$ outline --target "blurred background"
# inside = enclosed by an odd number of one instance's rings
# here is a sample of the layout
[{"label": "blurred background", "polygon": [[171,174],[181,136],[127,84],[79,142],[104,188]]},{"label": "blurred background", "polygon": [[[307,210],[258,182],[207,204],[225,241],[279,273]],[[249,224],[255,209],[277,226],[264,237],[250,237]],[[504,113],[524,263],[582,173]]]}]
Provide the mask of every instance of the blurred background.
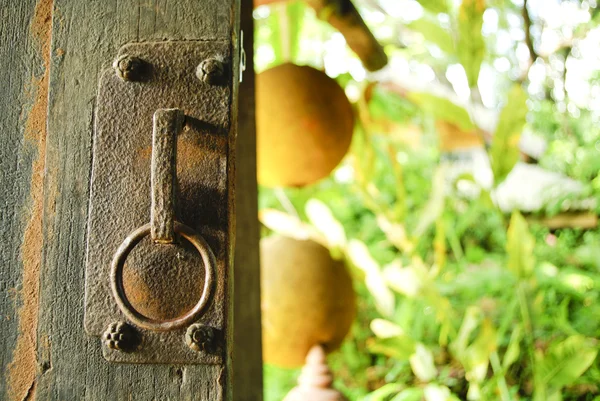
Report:
[{"label": "blurred background", "polygon": [[[355,319],[342,345],[327,357],[338,389],[350,400],[374,401],[515,400],[600,400],[600,363],[597,357],[600,333],[600,235],[598,224],[600,184],[600,15],[594,0],[353,0],[354,5],[388,57],[387,66],[371,72],[347,43],[348,39],[327,21],[331,15],[348,13],[343,1],[332,0],[323,11],[302,0],[260,2],[255,7],[255,61],[258,74],[259,182],[262,158],[269,157],[260,144],[265,118],[278,118],[273,109],[261,114],[261,109],[280,103],[295,110],[267,85],[266,73],[288,63],[311,66],[338,82],[350,103],[353,117],[351,146],[327,176],[308,183],[289,185],[269,183],[260,187],[259,205],[264,237],[282,235],[301,240],[309,238],[328,249],[333,260],[343,262],[351,276],[356,298]],[[300,370],[265,361],[266,401],[280,401],[296,383]],[[292,298],[309,302],[300,308],[319,308],[296,284],[282,289]],[[310,95],[319,100],[321,85],[303,81],[309,92],[300,101],[311,104]],[[286,83],[284,72],[274,85],[289,89],[287,96],[296,97],[295,85]],[[337,312],[327,311],[335,325]],[[293,125],[296,117],[288,117],[286,124]],[[296,314],[290,320],[310,319]]]}]

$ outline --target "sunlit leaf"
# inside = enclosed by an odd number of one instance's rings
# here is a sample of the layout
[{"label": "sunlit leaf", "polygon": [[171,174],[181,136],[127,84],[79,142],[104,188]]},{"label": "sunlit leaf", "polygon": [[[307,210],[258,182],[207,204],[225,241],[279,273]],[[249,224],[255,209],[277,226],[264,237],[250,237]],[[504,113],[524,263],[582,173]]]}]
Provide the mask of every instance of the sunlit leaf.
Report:
[{"label": "sunlit leaf", "polygon": [[386,355],[400,361],[404,361],[409,359],[416,349],[416,342],[409,337],[404,335],[405,336],[399,336],[382,339],[373,339],[368,343],[368,347],[371,352]]},{"label": "sunlit leaf", "polygon": [[365,244],[357,240],[351,240],[348,245],[347,249],[347,253],[350,260],[354,265],[365,273],[365,283],[369,291],[374,298],[377,309],[384,316],[392,316],[395,305],[395,299],[393,294],[387,286],[382,274],[379,264],[374,260]]},{"label": "sunlit leaf", "polygon": [[378,318],[371,321],[370,327],[373,332],[377,337],[382,338],[387,338],[399,336],[404,335],[403,329],[399,326],[387,320]]},{"label": "sunlit leaf", "polygon": [[347,250],[347,254],[351,262],[358,268],[363,271],[366,275],[373,274],[378,274],[380,271],[380,266],[371,255],[366,245],[361,241],[354,239],[349,241]]},{"label": "sunlit leaf", "polygon": [[423,397],[424,393],[422,389],[418,388],[407,388],[399,393],[393,398],[389,401],[421,401]]},{"label": "sunlit leaf", "polygon": [[495,181],[495,185],[500,184],[508,175],[518,161],[520,153],[519,146],[520,137],[524,127],[528,110],[527,107],[527,95],[520,85],[516,85],[509,91],[507,102],[500,115],[498,124],[494,135],[490,152],[491,163]]},{"label": "sunlit leaf", "polygon": [[508,256],[508,260],[507,265],[509,270],[518,277],[529,277],[533,271],[535,263],[535,259],[533,253],[535,245],[535,239],[529,231],[527,222],[519,212],[515,211],[512,215],[507,235],[507,243],[506,248]]},{"label": "sunlit leaf", "polygon": [[418,0],[421,5],[422,6],[429,11],[433,13],[448,13],[449,9],[447,0]]},{"label": "sunlit leaf", "polygon": [[397,223],[391,222],[386,216],[382,215],[377,215],[377,222],[379,227],[384,233],[389,241],[396,247],[400,250],[408,253],[412,252],[414,246],[412,242],[408,239],[404,225]]},{"label": "sunlit leaf", "polygon": [[476,86],[478,81],[479,73],[485,54],[485,42],[482,35],[483,18],[483,14],[486,8],[485,0],[463,0],[459,10],[458,19],[458,25],[459,37],[457,45],[458,55],[459,59],[465,70],[470,87]]},{"label": "sunlit leaf", "polygon": [[481,399],[482,398],[481,393],[481,387],[479,383],[480,382],[473,382],[469,384],[469,387],[467,393],[467,397],[466,397],[468,401],[476,401]]},{"label": "sunlit leaf", "polygon": [[566,287],[570,287],[575,291],[582,293],[590,290],[594,288],[595,284],[594,279],[590,277],[584,272],[561,272],[559,279]]},{"label": "sunlit leaf", "polygon": [[431,115],[437,120],[441,120],[450,122],[467,131],[473,130],[474,126],[467,111],[462,107],[443,97],[439,97],[429,93],[423,92],[412,92],[407,94],[407,98],[419,106],[426,113]]},{"label": "sunlit leaf", "polygon": [[426,348],[423,344],[419,343],[416,346],[416,350],[414,354],[410,356],[409,361],[413,372],[418,379],[423,382],[428,382],[434,379],[437,375],[437,370],[434,363],[434,358],[432,352]]},{"label": "sunlit leaf", "polygon": [[261,223],[271,230],[279,234],[298,239],[313,239],[323,243],[324,239],[317,233],[313,227],[303,222],[299,218],[274,209],[264,209],[259,212],[259,219]]},{"label": "sunlit leaf", "polygon": [[423,278],[411,267],[402,267],[397,261],[385,267],[383,275],[386,281],[393,290],[408,297],[414,297],[418,295],[423,283]]},{"label": "sunlit leaf", "polygon": [[443,51],[448,54],[453,54],[455,50],[454,43],[449,31],[443,28],[438,22],[427,17],[423,17],[407,24],[408,28],[421,34],[422,34],[425,40],[438,46]]},{"label": "sunlit leaf", "polygon": [[451,393],[448,387],[435,384],[428,384],[424,389],[424,396],[426,401],[451,401]]},{"label": "sunlit leaf", "polygon": [[328,206],[324,203],[316,199],[311,199],[306,203],[305,210],[306,214],[309,220],[326,239],[330,248],[344,248],[346,244],[346,236],[344,228],[340,222],[334,217]]},{"label": "sunlit leaf", "polygon": [[371,393],[366,397],[365,397],[363,401],[384,401],[388,399],[390,395],[396,393],[404,388],[401,384],[393,383],[388,383],[379,388]]}]

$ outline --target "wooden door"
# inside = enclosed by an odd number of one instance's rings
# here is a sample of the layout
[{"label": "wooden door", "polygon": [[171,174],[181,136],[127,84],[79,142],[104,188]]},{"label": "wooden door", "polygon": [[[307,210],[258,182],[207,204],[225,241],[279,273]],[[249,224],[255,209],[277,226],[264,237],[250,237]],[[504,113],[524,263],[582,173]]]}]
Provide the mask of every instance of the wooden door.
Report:
[{"label": "wooden door", "polygon": [[[0,386],[0,399],[7,400],[262,400],[258,255],[258,236],[255,171],[251,1],[217,0],[0,0],[0,252],[2,297],[0,301],[0,364],[4,373]],[[229,41],[233,54],[240,50],[240,22],[244,31],[247,66],[239,92],[239,107],[232,106],[231,143],[236,150],[228,161],[237,167],[229,169],[236,196],[230,199],[229,217],[238,221],[232,227],[229,257],[233,272],[227,285],[233,293],[226,306],[228,322],[223,364],[126,364],[109,362],[103,357],[99,338],[88,335],[84,330],[86,245],[93,143],[98,88],[101,72],[109,68],[120,47],[133,42],[214,40]]]}]

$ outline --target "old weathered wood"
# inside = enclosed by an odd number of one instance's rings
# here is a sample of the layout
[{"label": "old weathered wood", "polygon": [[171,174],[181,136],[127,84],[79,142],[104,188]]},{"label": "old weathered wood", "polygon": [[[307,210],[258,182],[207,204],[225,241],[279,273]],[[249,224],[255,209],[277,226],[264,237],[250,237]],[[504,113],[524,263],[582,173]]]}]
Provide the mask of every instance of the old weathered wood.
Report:
[{"label": "old weathered wood", "polygon": [[246,57],[246,68],[240,88],[239,101],[239,121],[236,156],[236,193],[236,242],[234,272],[234,348],[233,352],[234,386],[234,400],[239,401],[262,401],[262,361],[260,307],[259,228],[258,215],[256,169],[256,146],[254,92],[255,83],[253,53],[253,37],[252,0],[242,0],[241,26],[244,33],[244,46]]},{"label": "old weathered wood", "polygon": [[[29,0],[15,1],[1,0],[0,5],[0,30],[3,40],[0,44],[0,126],[2,137],[0,149],[0,180],[2,212],[0,257],[3,265],[2,336],[0,356],[4,370],[0,398],[8,400],[219,400],[232,398],[231,363],[229,357],[225,366],[122,365],[108,363],[103,359],[97,338],[87,336],[83,329],[85,248],[94,108],[100,73],[110,65],[119,48],[129,42],[159,40],[230,40],[234,49],[238,39],[237,19],[239,0],[123,0],[111,2],[103,0]],[[237,231],[256,236],[256,227],[249,221]],[[237,204],[241,211],[255,208],[250,202]],[[247,247],[241,256],[256,261]],[[256,345],[256,332],[249,335]],[[244,157],[250,161],[252,152]]]},{"label": "old weathered wood", "polygon": [[49,47],[44,20],[47,12],[43,5],[37,5],[34,0],[13,1],[0,0],[0,116],[0,266],[0,285],[1,289],[0,306],[0,369],[3,373],[0,383],[0,400],[24,399],[31,393],[37,367],[34,336],[37,325],[38,283],[42,245],[41,231],[42,223],[42,203],[46,132],[45,125],[47,100],[47,51]]}]

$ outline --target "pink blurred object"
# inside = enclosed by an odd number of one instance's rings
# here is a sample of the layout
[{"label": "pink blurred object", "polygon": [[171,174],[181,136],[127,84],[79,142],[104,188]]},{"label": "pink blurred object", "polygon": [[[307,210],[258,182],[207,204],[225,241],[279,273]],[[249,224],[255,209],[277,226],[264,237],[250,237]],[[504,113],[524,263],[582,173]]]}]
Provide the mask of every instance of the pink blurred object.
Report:
[{"label": "pink blurred object", "polygon": [[340,392],[332,388],[333,376],[327,364],[325,352],[320,344],[311,348],[306,358],[306,363],[298,380],[298,385],[290,391],[283,401],[347,401],[347,398],[343,396]]}]

